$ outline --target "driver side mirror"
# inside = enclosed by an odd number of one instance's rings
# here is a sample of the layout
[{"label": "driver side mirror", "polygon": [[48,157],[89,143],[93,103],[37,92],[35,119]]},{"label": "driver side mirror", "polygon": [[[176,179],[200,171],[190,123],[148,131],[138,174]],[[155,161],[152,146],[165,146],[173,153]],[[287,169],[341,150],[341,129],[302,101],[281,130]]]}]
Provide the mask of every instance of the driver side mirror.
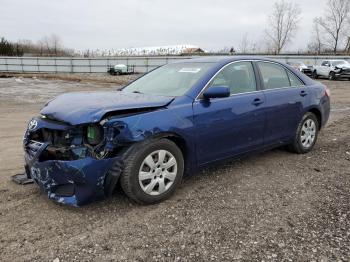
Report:
[{"label": "driver side mirror", "polygon": [[230,91],[228,87],[212,86],[213,87],[209,87],[203,94],[203,97],[208,100],[214,98],[222,98],[229,97],[230,95]]}]

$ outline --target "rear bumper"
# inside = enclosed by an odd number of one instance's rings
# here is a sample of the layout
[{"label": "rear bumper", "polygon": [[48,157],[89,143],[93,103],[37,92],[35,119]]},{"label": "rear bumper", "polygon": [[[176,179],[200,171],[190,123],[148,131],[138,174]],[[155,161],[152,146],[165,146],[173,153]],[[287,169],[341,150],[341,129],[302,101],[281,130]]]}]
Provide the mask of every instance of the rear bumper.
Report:
[{"label": "rear bumper", "polygon": [[321,101],[321,116],[322,114],[321,128],[323,128],[327,123],[329,119],[331,106],[330,105],[330,98],[325,96]]},{"label": "rear bumper", "polygon": [[70,161],[50,160],[42,162],[38,161],[39,157],[33,157],[26,152],[25,153],[25,157],[26,169],[30,176],[47,194],[49,198],[57,202],[73,206],[80,206],[105,197],[106,177],[109,173],[109,171],[117,161],[121,161],[120,157],[99,160],[88,157],[82,159]]}]

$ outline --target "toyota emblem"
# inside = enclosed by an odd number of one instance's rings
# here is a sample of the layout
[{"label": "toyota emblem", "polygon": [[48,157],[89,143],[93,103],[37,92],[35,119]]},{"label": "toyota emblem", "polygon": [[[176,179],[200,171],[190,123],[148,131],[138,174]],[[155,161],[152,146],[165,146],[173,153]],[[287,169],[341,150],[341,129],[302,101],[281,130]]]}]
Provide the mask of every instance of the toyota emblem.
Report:
[{"label": "toyota emblem", "polygon": [[28,125],[28,129],[30,130],[34,130],[37,126],[38,123],[36,123],[38,122],[34,119],[30,121]]}]

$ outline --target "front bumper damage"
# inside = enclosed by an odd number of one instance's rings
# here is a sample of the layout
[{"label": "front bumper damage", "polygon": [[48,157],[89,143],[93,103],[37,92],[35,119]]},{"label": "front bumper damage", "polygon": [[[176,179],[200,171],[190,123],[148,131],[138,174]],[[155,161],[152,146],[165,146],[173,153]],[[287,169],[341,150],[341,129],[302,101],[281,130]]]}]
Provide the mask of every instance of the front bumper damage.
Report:
[{"label": "front bumper damage", "polygon": [[341,79],[345,78],[346,79],[350,79],[350,69],[348,68],[336,68],[334,72],[335,73],[335,77]]},{"label": "front bumper damage", "polygon": [[[113,156],[102,159],[97,159],[87,153],[83,146],[71,146],[71,152],[77,156],[71,159],[65,159],[61,156],[57,159],[47,156],[48,152],[52,151],[54,147],[51,143],[42,141],[36,141],[31,138],[30,131],[26,131],[23,143],[24,148],[25,168],[28,176],[32,178],[41,189],[46,192],[49,198],[60,203],[73,206],[80,206],[96,200],[102,199],[108,195],[109,187],[114,187],[120,175],[110,172],[114,165],[122,166],[122,157],[117,154]],[[47,127],[52,127],[50,122],[37,118],[36,120],[38,126],[34,132]],[[69,128],[62,124],[54,127],[63,130]],[[113,176],[108,179],[107,176]],[[62,149],[57,149],[58,152]]]},{"label": "front bumper damage", "polygon": [[51,160],[42,162],[36,161],[28,161],[28,154],[25,154],[27,169],[30,173],[31,178],[46,192],[49,198],[58,202],[61,203],[74,206],[80,206],[92,201],[104,198],[105,194],[104,185],[106,176],[115,162],[120,161],[119,157],[108,159],[99,160],[88,158],[71,161],[65,161]]}]

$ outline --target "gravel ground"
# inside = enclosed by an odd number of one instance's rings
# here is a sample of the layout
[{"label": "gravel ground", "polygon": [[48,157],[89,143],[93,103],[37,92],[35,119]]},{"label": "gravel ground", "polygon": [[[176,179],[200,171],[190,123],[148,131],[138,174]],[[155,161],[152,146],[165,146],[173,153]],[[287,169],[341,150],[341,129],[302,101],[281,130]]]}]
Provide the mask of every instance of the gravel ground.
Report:
[{"label": "gravel ground", "polygon": [[117,89],[118,85],[107,83],[74,82],[20,78],[0,79],[0,204],[0,259],[6,261],[189,261],[350,261],[350,81],[323,82],[332,90],[332,114],[328,125],[321,133],[314,151],[306,155],[295,155],[280,148],[239,160],[225,162],[213,167],[202,170],[199,174],[185,178],[175,195],[167,201],[153,206],[140,206],[132,203],[118,190],[111,198],[79,208],[72,208],[51,202],[35,185],[20,186],[10,182],[10,176],[21,171],[23,165],[21,140],[27,122],[41,108],[45,101],[62,92],[87,90],[91,91]]}]

